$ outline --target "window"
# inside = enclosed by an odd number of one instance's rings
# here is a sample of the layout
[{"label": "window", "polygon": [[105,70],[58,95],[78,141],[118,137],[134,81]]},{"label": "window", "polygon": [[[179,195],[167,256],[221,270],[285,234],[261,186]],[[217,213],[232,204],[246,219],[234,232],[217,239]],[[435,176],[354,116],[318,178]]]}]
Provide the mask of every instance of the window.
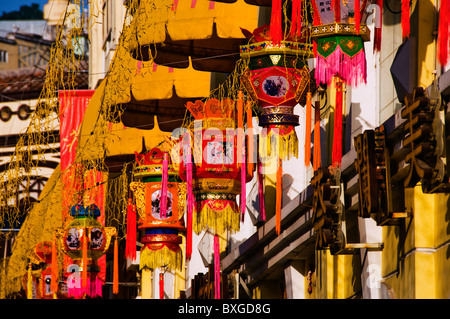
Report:
[{"label": "window", "polygon": [[3,63],[8,63],[8,52],[4,50],[0,50],[0,62]]}]

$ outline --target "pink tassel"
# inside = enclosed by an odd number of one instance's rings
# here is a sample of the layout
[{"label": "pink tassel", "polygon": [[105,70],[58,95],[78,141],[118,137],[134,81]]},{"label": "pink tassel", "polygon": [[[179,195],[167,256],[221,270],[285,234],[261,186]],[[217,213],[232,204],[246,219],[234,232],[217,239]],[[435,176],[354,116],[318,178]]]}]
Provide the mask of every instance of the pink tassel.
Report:
[{"label": "pink tassel", "polygon": [[168,154],[166,151],[163,156],[163,164],[162,181],[161,194],[160,211],[160,215],[162,219],[166,219],[167,217],[167,198],[168,178]]},{"label": "pink tassel", "polygon": [[245,153],[245,149],[244,147],[242,154],[243,159],[241,167],[241,196],[240,194],[241,202],[241,207],[242,221],[244,221],[244,219],[246,208],[246,169],[245,160],[246,156]]},{"label": "pink tassel", "polygon": [[83,288],[81,285],[75,286],[68,286],[68,296],[77,299],[81,299],[85,295],[92,298],[97,297],[102,297],[102,287],[103,285],[101,280],[96,276],[94,277],[96,278],[88,278],[87,281],[87,286]]},{"label": "pink tassel", "polygon": [[126,247],[125,256],[131,260],[135,260],[136,258],[136,209],[132,201],[131,196],[128,200],[127,211],[127,228],[126,243]]},{"label": "pink tassel", "polygon": [[186,172],[187,194],[187,225],[186,248],[186,256],[187,260],[190,260],[192,253],[192,222],[193,216],[194,198],[193,194],[192,173],[192,161],[191,150],[190,145],[185,149],[187,150],[186,155]]},{"label": "pink tassel", "polygon": [[367,74],[365,54],[363,50],[358,53],[354,57],[350,57],[341,51],[340,47],[337,47],[336,51],[331,54],[326,58],[325,58],[320,55],[317,56],[317,64],[315,73],[316,81],[321,84],[322,83],[330,84],[334,76],[338,76],[343,80],[345,84],[355,86],[361,83],[366,83],[367,79]]},{"label": "pink tassel", "polygon": [[214,238],[214,276],[215,284],[214,282],[215,290],[215,299],[219,299],[221,298],[220,293],[220,250],[219,239],[218,235],[215,235]]},{"label": "pink tassel", "polygon": [[259,203],[261,218],[262,222],[266,220],[265,211],[264,190],[264,182],[262,170],[262,164],[259,160],[258,162],[258,170],[257,174],[258,178],[258,187]]}]

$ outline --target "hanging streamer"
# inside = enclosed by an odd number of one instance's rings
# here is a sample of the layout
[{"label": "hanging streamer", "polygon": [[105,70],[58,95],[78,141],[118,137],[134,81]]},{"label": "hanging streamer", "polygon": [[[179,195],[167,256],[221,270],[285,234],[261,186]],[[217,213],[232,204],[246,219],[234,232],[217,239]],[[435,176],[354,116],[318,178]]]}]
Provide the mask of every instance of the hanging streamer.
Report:
[{"label": "hanging streamer", "polygon": [[313,170],[316,171],[321,165],[321,150],[320,129],[320,101],[316,101],[315,106],[315,116],[314,131],[314,135],[313,156]]},{"label": "hanging streamer", "polygon": [[409,38],[410,30],[410,0],[402,0],[402,8],[401,19],[402,31],[402,35],[404,40],[408,38]]},{"label": "hanging streamer", "polygon": [[311,102],[311,92],[307,92],[306,103],[306,107],[305,134],[305,163],[306,167],[309,167],[310,163],[311,155],[311,113],[312,109]]},{"label": "hanging streamer", "polygon": [[241,208],[242,221],[244,221],[244,219],[246,208],[246,173],[245,149],[243,149],[242,155],[243,161],[242,159],[241,172],[241,192],[240,196],[241,202],[240,208]]},{"label": "hanging streamer", "polygon": [[292,8],[291,25],[291,29],[290,31],[293,38],[302,36],[301,35],[301,26],[302,22],[301,15],[302,8],[301,5],[301,0],[292,0]]},{"label": "hanging streamer", "polygon": [[449,54],[449,44],[450,46],[449,37],[450,11],[450,0],[442,0],[441,2],[439,14],[439,18],[438,41],[438,58],[441,66],[446,66],[448,62]]},{"label": "hanging streamer", "polygon": [[250,101],[247,101],[247,110],[246,108],[247,115],[246,113],[247,119],[247,134],[248,138],[247,155],[247,170],[251,175],[252,171],[253,173],[255,160],[254,155],[254,138],[253,133],[252,112],[252,105]]},{"label": "hanging streamer", "polygon": [[343,91],[342,82],[336,77],[336,98],[334,120],[334,134],[333,138],[332,161],[333,166],[340,166],[342,157],[342,123],[343,109],[342,111],[343,105]]}]

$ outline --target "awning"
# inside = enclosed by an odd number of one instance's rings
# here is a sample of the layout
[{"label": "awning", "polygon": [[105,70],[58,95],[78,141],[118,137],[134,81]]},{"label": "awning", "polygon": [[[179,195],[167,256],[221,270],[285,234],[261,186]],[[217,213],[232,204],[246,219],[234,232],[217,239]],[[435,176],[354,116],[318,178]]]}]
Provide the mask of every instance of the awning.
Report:
[{"label": "awning", "polygon": [[156,63],[173,66],[179,68],[186,67],[189,55],[192,59],[192,67],[197,70],[225,72],[232,72],[235,63],[239,58],[239,45],[244,44],[246,40],[242,33],[241,28],[252,30],[258,26],[258,19],[259,7],[247,4],[242,0],[237,0],[233,3],[223,3],[214,1],[202,0],[181,1],[163,0],[152,1],[146,0],[141,2],[132,22],[125,32],[126,46],[129,51],[134,53],[136,57],[150,48],[156,53],[155,58]]}]

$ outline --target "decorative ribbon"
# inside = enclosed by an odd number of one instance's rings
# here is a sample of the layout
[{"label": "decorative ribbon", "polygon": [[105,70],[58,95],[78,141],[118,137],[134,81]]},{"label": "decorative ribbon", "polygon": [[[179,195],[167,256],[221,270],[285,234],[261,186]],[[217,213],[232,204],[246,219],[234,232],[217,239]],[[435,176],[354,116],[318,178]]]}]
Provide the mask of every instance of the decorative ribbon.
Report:
[{"label": "decorative ribbon", "polygon": [[441,66],[447,65],[449,56],[449,35],[450,13],[450,0],[441,0],[439,15],[438,43],[438,56]]},{"label": "decorative ribbon", "polygon": [[161,212],[160,215],[162,219],[166,219],[167,217],[167,199],[168,179],[168,154],[166,151],[163,156],[163,165],[162,178],[161,195],[161,199],[160,208]]},{"label": "decorative ribbon", "polygon": [[215,295],[215,299],[219,299],[221,298],[220,291],[220,253],[219,236],[215,234],[214,239],[214,268],[214,277]]},{"label": "decorative ribbon", "polygon": [[311,101],[311,92],[307,92],[306,101],[306,110],[305,131],[305,163],[306,167],[309,167],[310,163],[311,155],[311,108],[312,110]]},{"label": "decorative ribbon", "polygon": [[405,39],[409,38],[410,30],[410,0],[402,0],[402,10],[401,17],[402,33],[403,39]]}]

